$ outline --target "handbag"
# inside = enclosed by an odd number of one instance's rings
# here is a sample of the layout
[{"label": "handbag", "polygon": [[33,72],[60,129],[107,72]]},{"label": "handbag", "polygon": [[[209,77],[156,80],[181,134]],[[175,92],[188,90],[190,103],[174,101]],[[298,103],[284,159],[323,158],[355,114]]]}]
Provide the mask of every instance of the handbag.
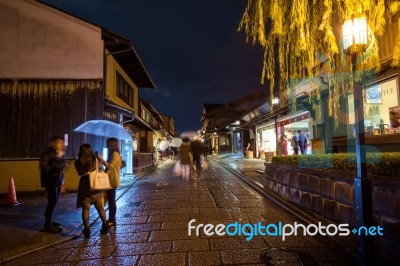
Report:
[{"label": "handbag", "polygon": [[94,171],[90,172],[89,173],[90,190],[94,191],[107,190],[111,189],[111,187],[109,177],[107,173],[100,169],[99,168],[98,161],[96,158],[96,167]]},{"label": "handbag", "polygon": [[181,176],[182,174],[182,167],[180,161],[177,161],[174,167],[174,175],[177,176]]}]

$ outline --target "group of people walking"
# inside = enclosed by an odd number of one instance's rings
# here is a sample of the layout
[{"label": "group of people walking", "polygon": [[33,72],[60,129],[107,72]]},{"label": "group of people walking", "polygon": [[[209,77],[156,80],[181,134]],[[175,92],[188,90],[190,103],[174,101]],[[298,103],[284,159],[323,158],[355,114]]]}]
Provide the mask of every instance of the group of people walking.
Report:
[{"label": "group of people walking", "polygon": [[[83,233],[86,239],[90,237],[89,214],[91,205],[94,205],[102,221],[102,227],[99,233],[106,234],[109,227],[116,226],[116,213],[117,209],[116,202],[116,190],[120,185],[120,170],[122,163],[119,147],[119,141],[115,138],[107,138],[108,157],[106,161],[100,156],[96,156],[90,144],[82,144],[79,150],[78,159],[73,162],[78,176],[80,177],[78,189],[76,207],[82,209],[82,219],[84,227]],[[53,137],[49,149],[42,153],[40,167],[41,173],[41,185],[46,189],[48,204],[45,211],[44,231],[50,233],[60,233],[62,230],[59,223],[52,222],[53,213],[61,191],[61,187],[64,181],[64,171],[67,166],[66,160],[64,158],[64,140],[60,137]],[[104,191],[91,190],[90,186],[89,173],[99,168],[104,169],[108,175],[111,189]],[[103,204],[104,194],[106,194],[109,208],[109,217],[107,221]]]},{"label": "group of people walking", "polygon": [[[297,134],[293,135],[292,139],[291,140],[291,145],[293,149],[294,155],[298,155],[300,150],[301,154],[306,154],[308,143],[307,137],[305,136],[301,130],[297,130]],[[281,147],[282,155],[284,156],[288,155],[288,144],[289,142],[286,135],[282,135],[281,140]]]},{"label": "group of people walking", "polygon": [[204,146],[202,142],[198,140],[195,140],[191,142],[189,138],[183,138],[182,143],[180,147],[180,158],[181,172],[183,179],[187,181],[189,180],[192,166],[192,162],[195,167],[196,175],[197,173],[197,178],[200,178],[203,166],[202,157],[204,153]]}]

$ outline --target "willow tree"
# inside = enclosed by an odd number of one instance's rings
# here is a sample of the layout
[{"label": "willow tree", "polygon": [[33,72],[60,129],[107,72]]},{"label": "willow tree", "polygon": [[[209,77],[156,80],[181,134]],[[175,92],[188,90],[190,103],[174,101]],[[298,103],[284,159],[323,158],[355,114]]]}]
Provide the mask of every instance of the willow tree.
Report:
[{"label": "willow tree", "polygon": [[[338,97],[349,90],[341,76],[351,72],[351,59],[344,51],[342,43],[342,26],[345,20],[355,17],[367,17],[369,30],[368,37],[368,48],[364,51],[360,51],[363,60],[357,65],[357,69],[368,69],[380,70],[379,45],[376,38],[384,33],[386,25],[392,22],[396,15],[400,10],[400,1],[390,0],[257,0],[249,0],[238,29],[244,30],[247,36],[247,41],[260,44],[264,51],[263,66],[261,78],[261,84],[268,78],[272,98],[275,84],[279,87],[281,102],[285,102],[288,88],[287,83],[304,77],[314,77],[319,75],[322,68],[328,76],[329,92],[329,112],[331,116],[335,116],[339,107]],[[400,36],[397,36],[393,58],[391,66],[400,66]],[[319,97],[318,85],[313,96]]]}]

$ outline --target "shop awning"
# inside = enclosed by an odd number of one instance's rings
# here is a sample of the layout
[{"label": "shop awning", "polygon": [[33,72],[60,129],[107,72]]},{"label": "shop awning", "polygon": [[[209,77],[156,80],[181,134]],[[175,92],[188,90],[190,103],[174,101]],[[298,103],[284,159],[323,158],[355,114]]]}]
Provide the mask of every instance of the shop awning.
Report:
[{"label": "shop awning", "polygon": [[277,118],[277,120],[276,121],[278,126],[283,126],[292,123],[296,122],[310,118],[310,114],[309,111],[301,110],[299,110],[289,114],[282,117]]},{"label": "shop awning", "polygon": [[123,107],[122,107],[115,103],[107,99],[106,98],[105,105],[105,109],[111,111],[112,111],[118,114],[121,114],[127,117],[132,118],[134,113],[134,112]]}]

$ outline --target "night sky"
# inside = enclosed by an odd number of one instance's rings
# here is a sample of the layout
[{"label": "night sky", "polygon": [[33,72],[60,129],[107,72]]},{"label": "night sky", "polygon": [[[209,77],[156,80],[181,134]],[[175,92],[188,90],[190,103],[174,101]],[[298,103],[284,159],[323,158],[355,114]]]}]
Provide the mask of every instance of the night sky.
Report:
[{"label": "night sky", "polygon": [[260,75],[262,68],[262,49],[245,42],[245,33],[236,31],[247,1],[243,0],[137,0],[46,0],[45,2],[85,19],[102,26],[131,40],[155,84],[157,89],[141,89],[139,93],[140,97],[150,100],[159,111],[173,117],[177,131],[198,130],[201,126],[202,107],[204,103],[225,103],[245,95],[257,89],[266,89],[265,85],[260,85]]}]

